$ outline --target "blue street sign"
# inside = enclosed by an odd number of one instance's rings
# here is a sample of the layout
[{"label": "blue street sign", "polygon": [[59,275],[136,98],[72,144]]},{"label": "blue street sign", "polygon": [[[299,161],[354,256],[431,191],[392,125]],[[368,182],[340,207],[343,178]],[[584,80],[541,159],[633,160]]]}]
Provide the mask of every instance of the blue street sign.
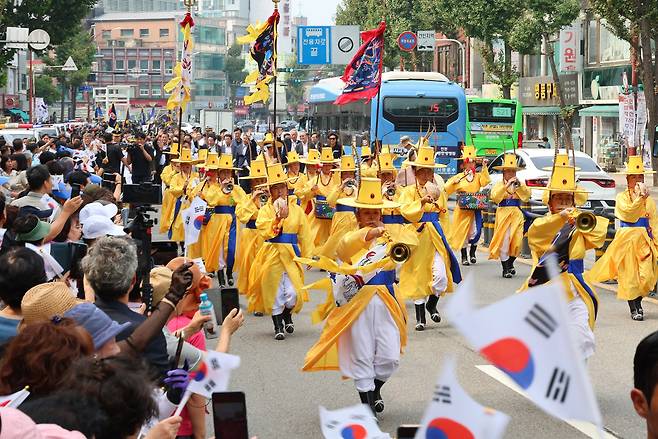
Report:
[{"label": "blue street sign", "polygon": [[89,92],[93,91],[93,87],[89,85],[82,85],[84,86],[79,86],[78,91],[81,92]]},{"label": "blue street sign", "polygon": [[410,31],[405,31],[399,35],[397,42],[400,49],[404,51],[411,52],[416,48],[417,42],[417,38],[416,34]]},{"label": "blue street sign", "polygon": [[331,64],[331,26],[300,26],[298,29],[297,63],[301,65],[316,64]]}]

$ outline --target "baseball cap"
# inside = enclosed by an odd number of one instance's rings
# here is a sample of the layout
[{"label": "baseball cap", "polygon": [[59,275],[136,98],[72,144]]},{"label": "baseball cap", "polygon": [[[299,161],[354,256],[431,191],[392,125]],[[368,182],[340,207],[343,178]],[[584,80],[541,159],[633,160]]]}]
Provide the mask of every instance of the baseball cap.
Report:
[{"label": "baseball cap", "polygon": [[75,298],[66,284],[62,282],[52,282],[37,285],[26,292],[21,302],[21,308],[23,319],[23,324],[31,324],[36,322],[49,320],[56,315],[62,315],[82,301]]},{"label": "baseball cap", "polygon": [[28,416],[19,410],[9,407],[4,407],[0,409],[0,421],[2,425],[2,429],[0,432],[0,439],[85,439],[84,435],[77,431],[69,431],[55,424],[37,424]]},{"label": "baseball cap", "polygon": [[105,205],[99,202],[93,202],[88,204],[81,209],[79,213],[79,220],[81,224],[84,224],[87,219],[93,216],[102,216],[111,219],[118,214],[118,207],[114,204],[107,204]]},{"label": "baseball cap", "polygon": [[109,217],[100,215],[93,215],[86,218],[83,224],[83,238],[88,239],[96,239],[105,236],[125,236],[126,234],[121,226],[114,224]]},{"label": "baseball cap", "polygon": [[19,208],[18,217],[25,216],[31,214],[35,215],[41,219],[48,219],[53,213],[54,209],[51,208],[47,209],[40,209],[33,206],[27,205]]},{"label": "baseball cap", "polygon": [[154,306],[162,300],[169,290],[171,283],[171,279],[173,272],[170,268],[163,266],[159,266],[152,269],[150,273],[150,282],[153,288],[153,293],[152,298]]},{"label": "baseball cap", "polygon": [[99,350],[104,345],[112,338],[115,337],[132,324],[128,322],[120,324],[112,320],[107,314],[92,303],[81,303],[64,313],[64,317],[72,318],[76,323],[84,328],[92,336],[95,350]]}]

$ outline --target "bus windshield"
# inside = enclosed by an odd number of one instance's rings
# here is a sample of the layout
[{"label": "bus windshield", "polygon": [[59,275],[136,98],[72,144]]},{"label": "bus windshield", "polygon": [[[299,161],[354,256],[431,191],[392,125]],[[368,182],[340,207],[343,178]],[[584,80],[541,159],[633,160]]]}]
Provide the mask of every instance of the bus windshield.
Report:
[{"label": "bus windshield", "polygon": [[516,105],[511,103],[489,102],[468,102],[468,110],[469,120],[472,122],[483,122],[514,123],[516,114]]}]

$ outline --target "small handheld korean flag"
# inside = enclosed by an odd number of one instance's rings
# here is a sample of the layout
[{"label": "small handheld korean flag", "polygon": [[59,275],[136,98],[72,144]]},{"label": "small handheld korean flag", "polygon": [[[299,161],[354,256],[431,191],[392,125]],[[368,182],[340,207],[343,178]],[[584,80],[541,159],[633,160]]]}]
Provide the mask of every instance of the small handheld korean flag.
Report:
[{"label": "small handheld korean flag", "polygon": [[558,281],[536,287],[480,309],[475,309],[473,305],[474,288],[472,275],[458,289],[447,305],[445,311],[451,322],[480,354],[511,378],[533,402],[548,413],[561,419],[587,421],[602,429],[602,419],[584,363],[572,336],[562,283]]},{"label": "small handheld korean flag", "polygon": [[204,361],[200,364],[198,369],[190,374],[191,379],[186,391],[201,395],[207,398],[211,398],[213,393],[219,392],[223,392],[227,390],[231,371],[240,366],[240,357],[234,355],[226,354],[214,351],[207,351]]},{"label": "small handheld korean flag", "polygon": [[437,382],[432,398],[423,416],[420,426],[415,435],[415,439],[436,438],[489,439],[502,439],[510,418],[503,413],[484,407],[471,398],[460,385],[455,374],[455,359],[451,356],[444,363],[442,372]]},{"label": "small handheld korean flag", "polygon": [[185,209],[182,213],[182,218],[184,226],[185,236],[184,238],[186,247],[198,241],[201,229],[204,219],[205,211],[208,204],[199,197],[195,197],[192,201],[188,209]]},{"label": "small handheld korean flag", "polygon": [[390,439],[390,435],[386,433],[381,432],[369,407],[362,404],[331,411],[321,406],[319,407],[322,433],[325,439],[343,439],[347,438],[362,439]]},{"label": "small handheld korean flag", "polygon": [[0,408],[4,407],[8,407],[17,408],[27,399],[30,393],[26,388],[9,395],[4,396],[0,396]]}]

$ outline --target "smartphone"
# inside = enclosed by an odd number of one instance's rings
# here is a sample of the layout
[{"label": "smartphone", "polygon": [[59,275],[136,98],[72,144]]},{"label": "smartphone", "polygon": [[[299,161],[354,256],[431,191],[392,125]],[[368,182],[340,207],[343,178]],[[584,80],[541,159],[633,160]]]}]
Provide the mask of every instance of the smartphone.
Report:
[{"label": "smartphone", "polygon": [[215,437],[217,439],[249,439],[247,423],[247,412],[244,392],[221,392],[212,394],[212,402]]},{"label": "smartphone", "polygon": [[80,195],[81,188],[80,184],[74,183],[72,184],[71,185],[71,194],[70,198],[72,198],[76,197]]},{"label": "smartphone", "polygon": [[221,319],[219,322],[220,325],[228,315],[233,309],[240,309],[239,298],[239,293],[237,288],[221,288]]},{"label": "smartphone", "polygon": [[414,438],[419,427],[419,425],[402,425],[398,427],[397,432],[397,439],[414,439]]}]

